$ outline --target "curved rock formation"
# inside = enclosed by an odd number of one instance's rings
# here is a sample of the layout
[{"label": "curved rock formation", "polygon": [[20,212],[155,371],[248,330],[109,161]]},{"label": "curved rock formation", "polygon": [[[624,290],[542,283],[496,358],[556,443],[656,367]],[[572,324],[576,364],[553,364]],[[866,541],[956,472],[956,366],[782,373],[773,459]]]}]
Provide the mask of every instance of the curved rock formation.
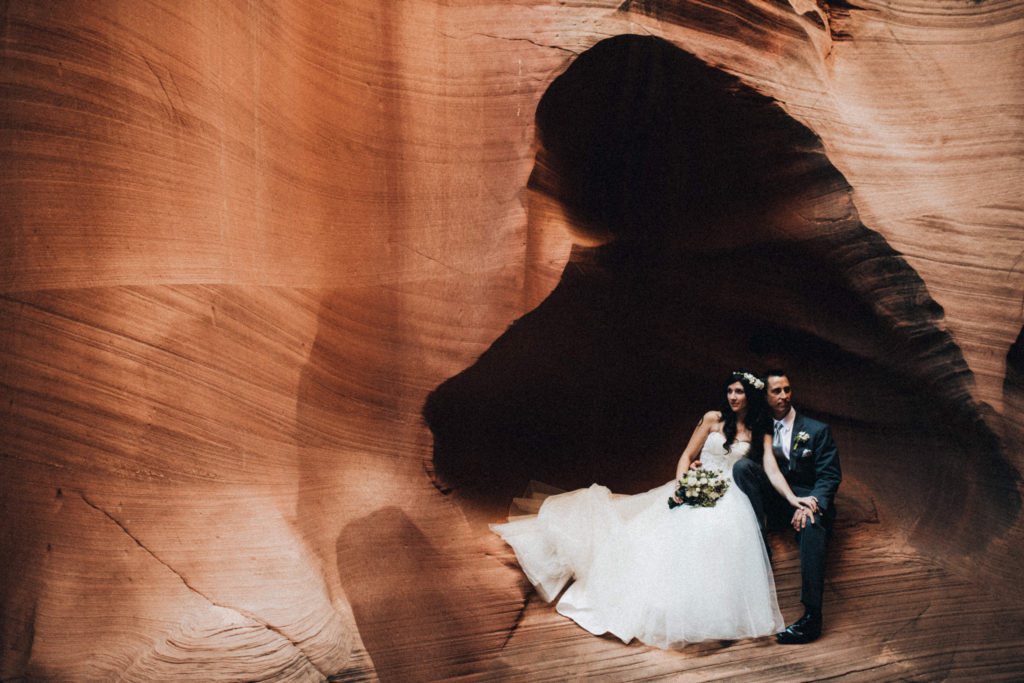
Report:
[{"label": "curved rock formation", "polygon": [[[1024,6],[1015,1],[934,5],[789,1],[515,3],[348,0],[340,6],[297,0],[273,4],[18,2],[5,4],[2,29],[4,231],[0,232],[0,467],[2,482],[0,677],[64,680],[296,680],[535,679],[542,675],[628,680],[673,675],[754,679],[1012,677],[1023,669],[1020,510],[1024,392],[1021,344],[1020,123]],[[832,422],[843,456],[842,525],[833,545],[824,639],[791,651],[761,640],[664,652],[587,635],[532,597],[507,550],[486,531],[528,476],[570,487],[596,480],[633,491],[671,476],[675,455],[723,369],[771,361],[791,365],[800,404]],[[593,187],[568,185],[557,148],[594,113],[554,114],[535,141],[534,112],[558,75],[586,52],[606,76],[597,42],[624,33],[658,35],[756,89],[759,128],[735,144],[763,151],[775,190],[730,219],[737,228],[655,250],[606,233],[607,209],[593,207]],[[774,538],[779,601],[792,616],[799,582],[793,548]],[[673,196],[644,182],[621,197],[641,208]],[[747,298],[727,267],[738,262],[764,297]],[[662,153],[681,140],[652,121],[635,130],[659,132]],[[661,76],[702,70],[686,56]],[[615,93],[631,82],[632,70],[610,81]]]}]

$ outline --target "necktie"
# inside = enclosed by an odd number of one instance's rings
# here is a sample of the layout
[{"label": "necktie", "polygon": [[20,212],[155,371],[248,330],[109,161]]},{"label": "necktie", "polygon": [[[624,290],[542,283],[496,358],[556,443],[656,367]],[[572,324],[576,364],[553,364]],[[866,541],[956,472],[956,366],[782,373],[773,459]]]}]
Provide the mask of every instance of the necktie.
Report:
[{"label": "necktie", "polygon": [[787,462],[783,446],[782,437],[783,422],[777,421],[774,426],[774,435],[772,441],[772,450],[775,455],[784,462]]}]

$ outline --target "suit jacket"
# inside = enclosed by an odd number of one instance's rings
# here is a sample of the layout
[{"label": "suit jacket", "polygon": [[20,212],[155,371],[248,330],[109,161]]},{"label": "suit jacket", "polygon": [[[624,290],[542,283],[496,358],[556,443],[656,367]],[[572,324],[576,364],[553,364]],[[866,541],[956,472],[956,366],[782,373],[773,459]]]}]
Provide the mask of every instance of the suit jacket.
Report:
[{"label": "suit jacket", "polygon": [[842,478],[837,448],[833,440],[829,427],[820,421],[804,416],[796,412],[791,438],[790,458],[787,464],[784,458],[778,458],[779,466],[787,481],[797,495],[817,497],[820,510],[826,511],[833,506],[833,500]]}]

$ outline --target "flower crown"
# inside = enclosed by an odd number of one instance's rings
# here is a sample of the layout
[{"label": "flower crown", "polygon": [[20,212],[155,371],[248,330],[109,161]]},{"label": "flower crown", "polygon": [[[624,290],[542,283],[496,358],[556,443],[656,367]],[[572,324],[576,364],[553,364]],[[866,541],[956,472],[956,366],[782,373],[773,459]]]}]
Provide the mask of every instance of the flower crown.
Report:
[{"label": "flower crown", "polygon": [[764,387],[764,382],[750,372],[744,372],[736,371],[732,373],[734,377],[739,377],[744,379],[752,386],[758,390],[762,390]]}]

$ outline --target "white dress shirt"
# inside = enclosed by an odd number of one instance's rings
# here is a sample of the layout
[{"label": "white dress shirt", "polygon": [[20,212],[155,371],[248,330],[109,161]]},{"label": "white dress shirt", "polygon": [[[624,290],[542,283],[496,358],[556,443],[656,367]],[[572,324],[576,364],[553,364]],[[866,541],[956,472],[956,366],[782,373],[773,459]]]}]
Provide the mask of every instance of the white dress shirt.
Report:
[{"label": "white dress shirt", "polygon": [[776,424],[782,423],[782,428],[780,436],[782,440],[782,446],[784,454],[788,461],[790,454],[792,442],[792,435],[795,419],[795,409],[791,406],[787,414],[780,420],[773,420],[773,431]]}]

